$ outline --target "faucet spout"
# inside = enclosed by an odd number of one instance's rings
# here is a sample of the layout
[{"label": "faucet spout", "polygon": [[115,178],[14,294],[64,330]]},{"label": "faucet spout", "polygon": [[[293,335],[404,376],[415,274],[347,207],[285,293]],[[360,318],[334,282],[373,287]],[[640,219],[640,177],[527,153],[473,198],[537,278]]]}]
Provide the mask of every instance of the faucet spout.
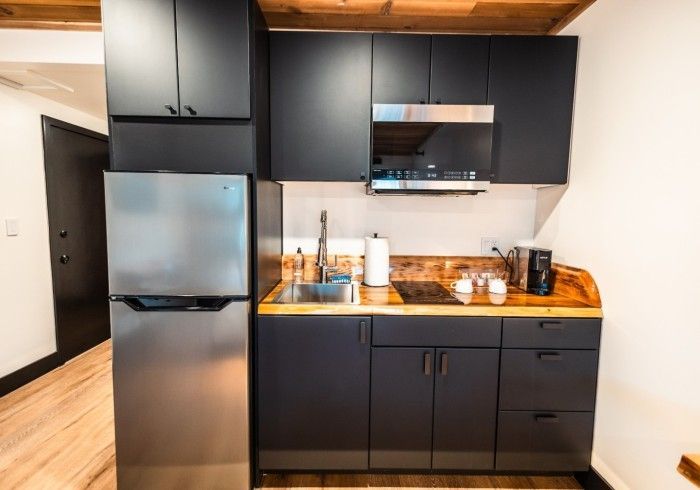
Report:
[{"label": "faucet spout", "polygon": [[316,264],[319,268],[321,283],[326,283],[328,279],[328,272],[337,272],[337,256],[336,259],[336,264],[333,266],[329,266],[327,254],[327,211],[322,209],[321,216],[321,233],[319,239],[318,251]]}]

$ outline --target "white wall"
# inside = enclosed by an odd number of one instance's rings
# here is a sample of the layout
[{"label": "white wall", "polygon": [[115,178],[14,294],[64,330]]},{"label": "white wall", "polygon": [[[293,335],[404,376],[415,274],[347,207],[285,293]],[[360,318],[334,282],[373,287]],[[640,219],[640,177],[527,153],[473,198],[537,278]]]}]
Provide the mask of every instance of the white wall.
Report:
[{"label": "white wall", "polygon": [[589,269],[601,290],[604,314],[594,446],[593,466],[617,489],[687,489],[693,486],[674,470],[683,452],[700,452],[700,319],[697,308],[700,292],[696,269],[700,250],[700,159],[698,149],[700,131],[700,3],[696,0],[599,0],[562,33],[581,36],[573,136],[570,187],[539,190],[536,243],[553,249],[558,260]]},{"label": "white wall", "polygon": [[88,32],[48,30],[0,29],[0,61],[15,62],[44,63],[89,64],[104,64],[104,53],[103,36],[101,32]]},{"label": "white wall", "polygon": [[527,241],[533,239],[536,193],[530,186],[492,185],[490,192],[476,196],[443,197],[425,196],[366,196],[364,184],[342,183],[308,183],[294,182],[284,184],[283,192],[284,204],[284,253],[294,253],[298,245],[307,253],[316,253],[320,227],[320,213],[322,209],[328,209],[328,248],[330,254],[364,254],[364,237],[374,233],[389,237],[391,254],[424,255],[481,255],[480,246],[481,237],[499,237],[501,248],[508,249],[517,241]]},{"label": "white wall", "polygon": [[[106,121],[93,117],[39,96],[0,85],[0,377],[27,365],[51,353],[56,351],[46,200],[41,118],[43,114],[103,133],[107,132]],[[4,220],[9,217],[20,219],[20,236],[6,237]]]}]

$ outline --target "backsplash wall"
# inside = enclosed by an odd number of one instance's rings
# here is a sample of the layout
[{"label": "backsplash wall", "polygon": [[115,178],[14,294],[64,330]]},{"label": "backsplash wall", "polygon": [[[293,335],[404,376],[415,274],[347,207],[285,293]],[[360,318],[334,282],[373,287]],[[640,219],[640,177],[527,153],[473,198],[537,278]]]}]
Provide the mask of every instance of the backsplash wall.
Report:
[{"label": "backsplash wall", "polygon": [[286,182],[283,188],[283,211],[284,253],[294,253],[299,245],[306,254],[316,254],[320,229],[320,213],[323,208],[328,210],[328,254],[362,255],[364,251],[364,237],[374,233],[389,237],[391,254],[407,255],[450,255],[475,256],[481,254],[481,237],[499,237],[501,249],[508,249],[517,242],[531,243],[534,233],[536,191],[526,185],[492,185],[489,192],[475,196],[368,196],[362,183]]}]

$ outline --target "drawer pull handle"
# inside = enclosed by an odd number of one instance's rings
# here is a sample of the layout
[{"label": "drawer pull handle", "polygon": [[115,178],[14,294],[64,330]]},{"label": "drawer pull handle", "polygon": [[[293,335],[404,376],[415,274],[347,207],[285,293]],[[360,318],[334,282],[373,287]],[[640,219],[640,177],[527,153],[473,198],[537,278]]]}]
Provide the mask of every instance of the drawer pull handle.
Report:
[{"label": "drawer pull handle", "polygon": [[562,359],[562,355],[558,353],[540,353],[539,356],[540,360],[545,361],[561,361]]},{"label": "drawer pull handle", "polygon": [[431,358],[430,353],[425,353],[424,356],[424,374],[428,377],[431,373]]},{"label": "drawer pull handle", "polygon": [[367,326],[365,321],[361,321],[360,324],[360,343],[362,344],[366,344],[367,340]]},{"label": "drawer pull handle", "polygon": [[445,377],[448,373],[448,354],[446,353],[442,353],[441,356],[441,374]]},{"label": "drawer pull handle", "polygon": [[564,326],[565,325],[560,322],[549,321],[545,322],[544,321],[539,323],[542,329],[547,330],[564,330]]},{"label": "drawer pull handle", "polygon": [[559,418],[555,415],[537,415],[535,418],[537,423],[546,423],[550,424],[557,423],[559,422]]}]

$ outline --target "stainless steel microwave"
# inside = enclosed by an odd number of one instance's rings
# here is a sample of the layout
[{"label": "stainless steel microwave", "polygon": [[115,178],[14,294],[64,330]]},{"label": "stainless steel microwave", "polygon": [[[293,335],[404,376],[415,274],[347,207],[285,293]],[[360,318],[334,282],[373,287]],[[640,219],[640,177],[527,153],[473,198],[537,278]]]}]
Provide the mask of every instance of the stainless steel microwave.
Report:
[{"label": "stainless steel microwave", "polygon": [[491,178],[491,158],[494,106],[484,105],[373,104],[370,192],[390,194],[472,194],[488,190]]}]

